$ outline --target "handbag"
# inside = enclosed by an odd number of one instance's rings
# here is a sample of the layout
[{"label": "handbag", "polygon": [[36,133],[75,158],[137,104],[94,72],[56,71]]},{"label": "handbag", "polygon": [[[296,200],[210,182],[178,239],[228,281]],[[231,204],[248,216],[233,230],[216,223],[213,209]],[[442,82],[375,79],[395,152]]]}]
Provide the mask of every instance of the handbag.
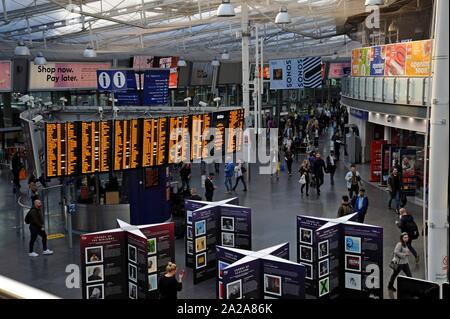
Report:
[{"label": "handbag", "polygon": [[389,267],[395,271],[397,271],[399,267],[398,261],[396,259],[394,254],[393,252],[393,256],[389,264]]},{"label": "handbag", "polygon": [[305,174],[303,174],[300,179],[299,182],[301,185],[307,184],[306,183],[306,178]]}]

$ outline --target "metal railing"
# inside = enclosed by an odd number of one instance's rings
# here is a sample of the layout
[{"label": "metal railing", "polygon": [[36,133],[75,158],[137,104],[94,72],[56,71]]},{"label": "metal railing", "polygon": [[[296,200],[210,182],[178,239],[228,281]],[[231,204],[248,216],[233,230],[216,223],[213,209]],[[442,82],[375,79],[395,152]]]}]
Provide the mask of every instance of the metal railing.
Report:
[{"label": "metal railing", "polygon": [[395,104],[399,104],[419,106],[426,106],[431,104],[431,84],[432,82],[430,77],[419,77],[415,78],[409,77],[347,77],[342,79],[342,95],[346,97],[368,101]]},{"label": "metal railing", "polygon": [[59,299],[61,298],[51,294],[11,279],[0,275],[0,299]]}]

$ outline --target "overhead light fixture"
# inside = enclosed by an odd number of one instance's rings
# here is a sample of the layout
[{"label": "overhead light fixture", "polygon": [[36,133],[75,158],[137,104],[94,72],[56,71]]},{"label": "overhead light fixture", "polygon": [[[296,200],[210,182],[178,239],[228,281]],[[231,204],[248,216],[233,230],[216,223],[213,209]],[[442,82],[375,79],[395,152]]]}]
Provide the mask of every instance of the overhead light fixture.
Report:
[{"label": "overhead light fixture", "polygon": [[30,56],[30,51],[28,47],[26,46],[22,40],[20,40],[14,51],[14,54],[18,56]]},{"label": "overhead light fixture", "polygon": [[334,52],[331,57],[332,60],[336,60],[338,56],[337,52]]},{"label": "overhead light fixture", "polygon": [[215,60],[212,60],[211,65],[215,67],[221,66],[220,65],[220,61],[216,58],[213,59]]},{"label": "overhead light fixture", "polygon": [[287,24],[291,23],[291,20],[288,13],[287,8],[286,6],[282,6],[279,11],[275,19],[275,24]]},{"label": "overhead light fixture", "polygon": [[384,5],[384,0],[366,0],[365,2],[365,6],[379,6]]},{"label": "overhead light fixture", "polygon": [[187,65],[186,60],[185,62],[184,58],[180,57],[180,58],[177,63],[177,67],[186,67]]},{"label": "overhead light fixture", "polygon": [[222,54],[221,57],[222,60],[228,60],[230,57],[230,53],[229,55],[228,51],[225,50]]},{"label": "overhead light fixture", "polygon": [[84,50],[83,55],[85,58],[93,58],[97,57],[97,53],[96,52],[93,48],[92,46],[89,46]]},{"label": "overhead light fixture", "polygon": [[394,21],[392,21],[388,28],[388,32],[397,32],[398,30],[397,23]]},{"label": "overhead light fixture", "polygon": [[230,2],[230,0],[222,0],[222,2],[218,8],[217,12],[217,16],[220,17],[231,17],[235,16],[235,13],[233,5]]},{"label": "overhead light fixture", "polygon": [[45,65],[47,63],[46,59],[42,53],[43,52],[38,52],[34,60],[34,64],[37,65]]}]

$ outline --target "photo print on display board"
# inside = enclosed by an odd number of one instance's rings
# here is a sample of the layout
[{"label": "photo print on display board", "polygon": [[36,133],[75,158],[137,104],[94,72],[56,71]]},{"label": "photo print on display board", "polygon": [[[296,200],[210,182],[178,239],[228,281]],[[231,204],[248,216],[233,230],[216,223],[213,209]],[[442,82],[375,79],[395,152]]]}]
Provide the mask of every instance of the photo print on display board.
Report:
[{"label": "photo print on display board", "polygon": [[196,269],[199,269],[205,267],[207,264],[206,257],[206,253],[203,253],[196,256]]},{"label": "photo print on display board", "polygon": [[330,286],[329,277],[326,277],[326,278],[319,280],[319,297],[321,297],[329,293],[330,291]]},{"label": "photo print on display board", "polygon": [[222,216],[221,219],[221,227],[222,231],[234,231],[234,217],[228,217]]},{"label": "photo print on display board", "polygon": [[103,262],[103,247],[101,246],[97,246],[95,247],[89,247],[85,248],[85,260],[86,264],[91,264]]},{"label": "photo print on display board", "polygon": [[299,235],[300,237],[299,239],[300,243],[308,244],[312,245],[312,231],[311,229],[301,228],[300,229]]},{"label": "photo print on display board", "polygon": [[300,260],[311,262],[312,262],[313,256],[312,247],[304,246],[300,245]]},{"label": "photo print on display board", "polygon": [[131,264],[129,264],[128,267],[128,276],[129,280],[134,281],[132,282],[137,282],[137,267],[135,265]]},{"label": "photo print on display board", "polygon": [[193,241],[188,241],[187,244],[187,253],[190,255],[194,254],[193,253]]},{"label": "photo print on display board", "polygon": [[280,276],[276,276],[267,274],[264,274],[264,293],[280,296],[282,295],[281,278]]},{"label": "photo print on display board", "polygon": [[157,257],[156,255],[154,256],[148,257],[148,272],[149,274],[157,271]]},{"label": "photo print on display board", "polygon": [[133,283],[129,282],[128,284],[129,290],[129,298],[132,299],[137,299],[137,285]]},{"label": "photo print on display board", "polygon": [[227,299],[242,299],[242,280],[240,279],[238,280],[227,284]]},{"label": "photo print on display board", "polygon": [[329,253],[329,241],[327,240],[321,242],[320,241],[318,245],[319,259],[322,258],[327,257]]},{"label": "photo print on display board", "polygon": [[187,224],[190,225],[192,224],[192,211],[188,210],[186,213],[187,215]]},{"label": "photo print on display board", "polygon": [[361,276],[362,275],[353,273],[347,272],[345,274],[345,288],[350,289],[357,290],[361,291],[362,287],[361,286]]},{"label": "photo print on display board", "polygon": [[103,281],[104,275],[103,269],[103,265],[98,265],[94,266],[90,266],[86,267],[86,282],[89,283],[98,282]]},{"label": "photo print on display board", "polygon": [[86,293],[87,299],[104,299],[104,284],[98,284],[96,285],[86,286]]},{"label": "photo print on display board", "polygon": [[147,240],[147,250],[149,255],[154,254],[157,252],[157,242],[156,238],[152,238]]},{"label": "photo print on display board", "polygon": [[148,276],[148,282],[149,284],[148,291],[152,291],[157,289],[158,288],[157,279],[157,274],[153,274]]},{"label": "photo print on display board", "polygon": [[203,237],[198,238],[195,240],[196,246],[196,253],[201,252],[206,250],[206,236],[201,236]]},{"label": "photo print on display board", "polygon": [[137,252],[136,247],[132,245],[128,245],[128,260],[135,263],[137,262]]},{"label": "photo print on display board", "polygon": [[218,268],[219,276],[218,274],[219,279],[222,279],[223,273],[223,269],[227,267],[228,265],[229,267],[229,264],[219,260],[218,263]]},{"label": "photo print on display board", "polygon": [[233,247],[235,246],[234,233],[229,233],[223,232],[222,235],[222,246],[229,247]]},{"label": "photo print on display board", "polygon": [[305,279],[309,279],[312,280],[313,278],[313,268],[311,264],[304,263],[300,263],[305,267]]},{"label": "photo print on display board", "polygon": [[195,224],[195,236],[200,236],[206,234],[206,221],[204,220],[200,220],[202,221],[197,221]]},{"label": "photo print on display board", "polygon": [[360,254],[361,252],[361,238],[359,237],[349,236],[345,236],[345,252],[353,253],[357,253]]},{"label": "photo print on display board", "polygon": [[321,278],[329,274],[329,259],[325,259],[321,261],[319,261],[319,278]]},{"label": "photo print on display board", "polygon": [[345,258],[345,270],[356,271],[361,271],[361,256],[353,255],[347,255],[346,253]]},{"label": "photo print on display board", "polygon": [[192,226],[188,226],[187,229],[187,238],[192,240],[193,238],[193,231]]}]

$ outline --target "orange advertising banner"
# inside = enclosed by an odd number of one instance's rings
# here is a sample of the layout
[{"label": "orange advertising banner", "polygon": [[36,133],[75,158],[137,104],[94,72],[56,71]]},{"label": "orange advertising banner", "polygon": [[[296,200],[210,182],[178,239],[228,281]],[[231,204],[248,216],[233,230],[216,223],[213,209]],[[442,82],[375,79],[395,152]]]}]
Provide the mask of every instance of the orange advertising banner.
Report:
[{"label": "orange advertising banner", "polygon": [[360,76],[359,69],[360,71],[359,64],[361,53],[361,49],[359,48],[352,50],[351,69],[351,75],[354,76]]},{"label": "orange advertising banner", "polygon": [[406,58],[406,75],[411,77],[420,76],[431,76],[431,40],[424,40],[422,41],[418,41],[410,42],[406,44],[406,49],[407,53]]},{"label": "orange advertising banner", "polygon": [[0,61],[0,91],[9,91],[12,89],[11,72],[11,61]]}]

